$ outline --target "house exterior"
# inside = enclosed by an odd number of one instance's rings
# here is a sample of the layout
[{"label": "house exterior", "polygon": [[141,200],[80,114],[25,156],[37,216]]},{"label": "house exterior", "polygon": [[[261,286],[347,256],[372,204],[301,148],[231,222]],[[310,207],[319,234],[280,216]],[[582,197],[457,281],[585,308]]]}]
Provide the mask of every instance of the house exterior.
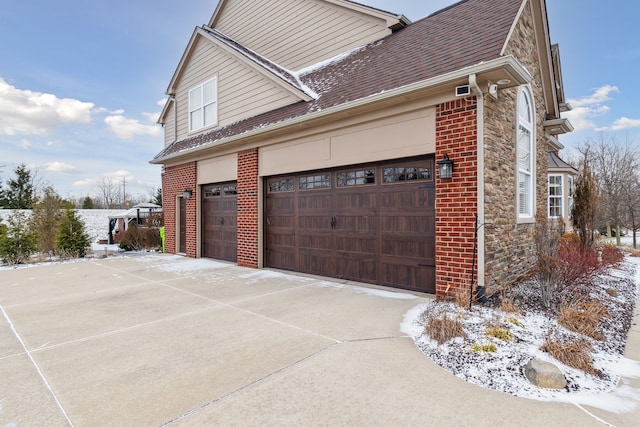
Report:
[{"label": "house exterior", "polygon": [[[226,260],[248,267],[282,269],[448,296],[482,286],[490,293],[527,275],[534,264],[534,231],[536,211],[548,209],[548,153],[562,148],[556,137],[572,128],[559,114],[565,109],[558,48],[550,44],[545,0],[465,0],[412,24],[406,17],[347,0],[221,0],[208,24],[196,28],[167,89],[168,99],[159,121],[165,129],[165,146],[151,162],[162,165],[166,252]],[[437,168],[445,157],[453,161],[452,178],[442,178]]]}]

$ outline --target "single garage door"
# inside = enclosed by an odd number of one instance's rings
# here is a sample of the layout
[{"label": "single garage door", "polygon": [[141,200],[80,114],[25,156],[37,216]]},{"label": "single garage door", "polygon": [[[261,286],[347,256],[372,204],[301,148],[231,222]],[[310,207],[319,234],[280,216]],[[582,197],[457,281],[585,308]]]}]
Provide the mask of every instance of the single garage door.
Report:
[{"label": "single garage door", "polygon": [[279,176],[267,178],[265,182],[265,266],[270,267],[431,293],[435,293],[435,198],[434,157],[428,157]]},{"label": "single garage door", "polygon": [[204,257],[237,262],[237,186],[235,182],[206,185],[202,187],[202,256]]}]

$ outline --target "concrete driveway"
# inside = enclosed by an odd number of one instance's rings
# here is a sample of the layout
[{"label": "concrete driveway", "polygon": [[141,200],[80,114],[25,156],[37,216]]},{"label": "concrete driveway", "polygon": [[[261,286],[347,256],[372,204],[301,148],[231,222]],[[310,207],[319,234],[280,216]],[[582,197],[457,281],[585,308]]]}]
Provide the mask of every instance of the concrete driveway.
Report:
[{"label": "concrete driveway", "polygon": [[[399,329],[405,313],[429,297],[264,270],[252,270],[208,260],[196,260],[167,255],[127,257],[0,271],[0,426],[75,426],[248,425],[434,425],[511,426],[604,425],[576,406],[532,401],[482,389],[455,377],[431,363]],[[617,419],[621,426],[639,420],[630,414]]]}]

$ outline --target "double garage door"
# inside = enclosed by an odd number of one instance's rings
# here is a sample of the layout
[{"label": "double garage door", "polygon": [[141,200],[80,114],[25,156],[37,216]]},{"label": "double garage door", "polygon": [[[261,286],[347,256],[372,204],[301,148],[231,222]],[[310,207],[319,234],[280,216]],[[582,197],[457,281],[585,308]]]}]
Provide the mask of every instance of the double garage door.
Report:
[{"label": "double garage door", "polygon": [[[265,180],[264,229],[264,266],[269,267],[424,292],[435,293],[435,174],[433,157],[427,157],[270,177]],[[202,256],[231,261],[237,261],[237,199],[236,182],[202,186]]]},{"label": "double garage door", "polygon": [[435,189],[434,158],[430,157],[400,161],[370,164],[266,178],[264,219],[265,241],[264,264],[269,267],[426,292],[435,293]]}]

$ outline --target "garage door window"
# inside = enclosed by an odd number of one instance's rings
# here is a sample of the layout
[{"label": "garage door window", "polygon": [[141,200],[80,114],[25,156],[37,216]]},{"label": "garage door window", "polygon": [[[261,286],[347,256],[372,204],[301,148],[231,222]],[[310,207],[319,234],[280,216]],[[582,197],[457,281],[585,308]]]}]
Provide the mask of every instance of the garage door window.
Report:
[{"label": "garage door window", "polygon": [[429,168],[419,167],[412,167],[406,168],[384,168],[384,183],[394,183],[406,181],[427,180],[431,180],[431,172]]},{"label": "garage door window", "polygon": [[219,186],[213,186],[211,187],[206,187],[204,191],[204,197],[207,198],[217,197],[221,196],[221,187]]},{"label": "garage door window", "polygon": [[223,189],[224,193],[224,195],[228,196],[231,195],[237,195],[237,186],[235,185],[225,185]]},{"label": "garage door window", "polygon": [[269,182],[269,192],[287,192],[294,191],[295,187],[294,186],[294,178],[290,177],[292,178],[277,179]]},{"label": "garage door window", "polygon": [[323,174],[321,175],[317,175],[303,176],[299,178],[299,189],[301,190],[322,189],[331,188],[331,180],[329,174]]},{"label": "garage door window", "polygon": [[367,169],[363,170],[360,170],[344,172],[337,173],[337,186],[340,187],[358,186],[360,185],[375,184],[375,170],[371,169]]}]

